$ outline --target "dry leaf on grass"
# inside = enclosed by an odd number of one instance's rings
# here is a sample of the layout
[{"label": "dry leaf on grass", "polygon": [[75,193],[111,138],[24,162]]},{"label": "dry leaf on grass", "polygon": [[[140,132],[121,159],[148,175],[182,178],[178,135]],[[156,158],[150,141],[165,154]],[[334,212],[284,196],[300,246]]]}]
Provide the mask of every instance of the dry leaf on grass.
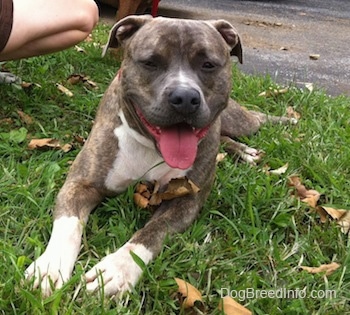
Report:
[{"label": "dry leaf on grass", "polygon": [[70,75],[67,79],[67,82],[70,84],[75,85],[79,83],[82,79],[82,76],[78,74],[74,74]]},{"label": "dry leaf on grass", "polygon": [[337,209],[330,207],[322,206],[320,206],[316,208],[317,213],[319,214],[321,218],[321,222],[324,223],[327,221],[329,215],[332,219],[337,220],[337,224],[341,227],[341,231],[345,234],[349,233],[350,229],[350,211],[348,210],[341,209]]},{"label": "dry leaf on grass", "polygon": [[296,192],[296,197],[300,198],[302,202],[303,202],[307,203],[310,207],[315,208],[319,199],[321,195],[318,191],[310,189],[310,190],[305,187],[301,182],[300,178],[297,176],[293,175],[288,178],[289,184],[290,187],[294,187]]},{"label": "dry leaf on grass", "polygon": [[290,118],[294,118],[298,120],[301,118],[301,114],[295,111],[293,107],[292,106],[288,106],[287,109],[287,117]]},{"label": "dry leaf on grass", "polygon": [[4,119],[0,119],[0,124],[13,124],[13,119],[11,118],[2,118]]},{"label": "dry leaf on grass", "polygon": [[186,177],[179,178],[171,179],[166,188],[165,191],[160,192],[159,189],[160,187],[158,182],[150,183],[140,183],[136,185],[134,196],[134,201],[139,207],[144,208],[151,206],[156,206],[160,204],[164,200],[169,200],[180,197],[184,196],[198,193],[199,189],[191,180]]},{"label": "dry leaf on grass", "polygon": [[283,174],[287,171],[289,164],[287,163],[281,167],[277,169],[269,169],[265,170],[265,173],[268,174],[281,175]]},{"label": "dry leaf on grass", "polygon": [[23,89],[28,90],[34,87],[41,88],[41,85],[40,84],[28,82],[22,81],[21,86]]},{"label": "dry leaf on grass", "polygon": [[195,306],[200,309],[204,311],[204,306],[201,293],[193,286],[187,282],[181,279],[177,278],[175,278],[175,280],[178,286],[178,290],[177,291],[181,306],[185,309],[193,308]]},{"label": "dry leaf on grass", "polygon": [[328,276],[331,274],[341,266],[341,265],[335,262],[333,262],[329,264],[323,264],[318,267],[300,266],[301,269],[313,274],[325,272],[325,275]]},{"label": "dry leaf on grass", "polygon": [[289,182],[289,186],[295,188],[296,192],[295,196],[301,199],[301,201],[306,203],[317,212],[320,216],[320,221],[323,223],[327,222],[329,215],[333,219],[337,220],[337,224],[340,226],[342,233],[347,234],[350,232],[350,210],[339,209],[331,208],[333,207],[321,206],[317,205],[318,202],[321,195],[318,191],[312,189],[308,190],[301,182],[300,178],[297,176],[291,176],[288,178]]},{"label": "dry leaf on grass", "polygon": [[308,192],[308,196],[305,198],[301,199],[302,202],[306,203],[312,208],[316,208],[317,204],[318,200],[319,202],[320,195],[317,191],[313,190],[309,190]]},{"label": "dry leaf on grass", "polygon": [[86,141],[87,140],[83,137],[79,135],[74,135],[74,138],[77,143],[78,141],[78,143],[83,145]]},{"label": "dry leaf on grass", "polygon": [[56,86],[58,90],[69,97],[73,97],[74,94],[68,89],[62,85],[58,83],[56,83]]},{"label": "dry leaf on grass", "polygon": [[345,215],[340,219],[338,220],[338,224],[341,228],[341,230],[344,234],[348,234],[350,231],[350,211],[347,211]]},{"label": "dry leaf on grass", "polygon": [[317,206],[315,209],[317,213],[320,217],[321,224],[322,223],[326,223],[328,220],[328,215],[326,211],[320,206]]},{"label": "dry leaf on grass", "polygon": [[218,153],[216,157],[216,163],[218,163],[224,160],[227,155],[227,153]]},{"label": "dry leaf on grass", "polygon": [[68,144],[61,145],[60,143],[57,139],[47,138],[44,138],[40,139],[32,139],[28,145],[28,149],[32,150],[36,149],[41,150],[49,150],[53,149],[57,150],[61,150],[64,152],[68,152],[72,149],[72,145]]},{"label": "dry leaf on grass", "polygon": [[258,96],[263,97],[265,97],[278,96],[278,95],[287,93],[289,90],[289,88],[284,88],[280,89],[270,89],[266,91],[260,93]]},{"label": "dry leaf on grass", "polygon": [[230,297],[229,296],[225,296],[219,306],[219,309],[223,311],[225,315],[250,315],[253,313]]},{"label": "dry leaf on grass", "polygon": [[68,77],[67,82],[73,85],[75,85],[81,82],[82,83],[88,88],[91,89],[98,89],[98,87],[96,83],[91,80],[90,79],[88,76],[86,76],[79,74],[73,74]]},{"label": "dry leaf on grass", "polygon": [[307,83],[309,82],[305,83],[305,85],[306,89],[308,89],[311,93],[314,89],[314,87],[313,83]]},{"label": "dry leaf on grass", "polygon": [[147,184],[142,183],[140,183],[136,185],[134,196],[134,200],[135,204],[141,208],[147,208],[149,204],[149,200],[151,195],[150,189]]},{"label": "dry leaf on grass", "polygon": [[347,210],[331,208],[332,207],[320,206],[320,208],[321,208],[334,219],[338,220],[342,218],[348,212]]},{"label": "dry leaf on grass", "polygon": [[86,53],[85,49],[77,45],[74,46],[76,47],[74,47],[76,51],[82,53]]},{"label": "dry leaf on grass", "polygon": [[160,196],[162,200],[170,200],[179,197],[186,196],[184,195],[196,194],[199,192],[199,188],[189,179],[186,177],[183,177],[179,178],[175,178],[171,180],[170,181],[165,192],[159,193],[159,197]]},{"label": "dry leaf on grass", "polygon": [[33,118],[29,115],[20,110],[17,110],[17,114],[19,115],[21,121],[28,125],[34,124],[33,123]]}]

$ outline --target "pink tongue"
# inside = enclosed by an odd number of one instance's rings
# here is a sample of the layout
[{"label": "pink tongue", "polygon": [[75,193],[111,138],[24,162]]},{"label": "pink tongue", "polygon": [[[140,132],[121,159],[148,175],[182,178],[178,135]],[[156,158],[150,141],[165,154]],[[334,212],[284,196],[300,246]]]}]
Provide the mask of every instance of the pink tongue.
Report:
[{"label": "pink tongue", "polygon": [[182,169],[186,169],[192,166],[196,157],[197,151],[197,146],[198,140],[194,132],[191,127],[184,125],[178,125],[162,129],[159,141],[159,148],[163,157],[165,161],[170,167]]}]

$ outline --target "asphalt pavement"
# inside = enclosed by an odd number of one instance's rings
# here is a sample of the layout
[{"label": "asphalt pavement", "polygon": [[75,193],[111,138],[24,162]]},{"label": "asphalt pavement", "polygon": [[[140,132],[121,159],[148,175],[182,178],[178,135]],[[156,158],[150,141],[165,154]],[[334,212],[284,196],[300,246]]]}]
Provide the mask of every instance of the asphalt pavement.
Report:
[{"label": "asphalt pavement", "polygon": [[233,24],[241,34],[244,50],[244,63],[240,67],[242,71],[251,74],[268,74],[282,84],[294,83],[298,86],[303,86],[307,83],[311,83],[315,86],[323,88],[331,95],[344,94],[350,96],[350,0],[267,0],[263,1],[253,0],[161,0],[160,5],[159,15],[200,19],[208,19],[224,18]]},{"label": "asphalt pavement", "polygon": [[226,19],[235,26],[242,38],[244,64],[239,66],[243,72],[251,74],[268,74],[283,86],[292,83],[303,88],[309,82],[315,86],[325,89],[327,93],[334,96],[342,94],[350,96],[350,0],[209,0],[161,0],[159,7],[159,15],[173,17],[200,19]]}]

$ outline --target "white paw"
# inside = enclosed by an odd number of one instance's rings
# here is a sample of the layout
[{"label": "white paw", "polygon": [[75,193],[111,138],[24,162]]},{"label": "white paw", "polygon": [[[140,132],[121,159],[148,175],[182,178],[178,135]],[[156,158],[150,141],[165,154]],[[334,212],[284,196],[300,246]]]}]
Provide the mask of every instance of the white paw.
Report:
[{"label": "white paw", "polygon": [[42,294],[46,297],[52,294],[52,290],[51,285],[52,283],[53,288],[57,289],[61,288],[64,283],[71,277],[73,266],[71,265],[67,265],[66,259],[63,254],[63,256],[51,253],[51,254],[45,252],[40,257],[29,266],[25,272],[25,276],[27,280],[34,278],[33,286],[35,289],[41,287]]},{"label": "white paw", "polygon": [[289,120],[291,124],[296,125],[298,123],[298,119],[296,118],[290,118]]},{"label": "white paw", "polygon": [[136,254],[146,265],[152,258],[152,253],[141,244],[135,244],[128,242],[117,251],[115,253],[107,255],[103,260],[94,267],[85,275],[86,281],[86,286],[87,290],[93,292],[99,290],[106,296],[120,295],[127,291],[130,291],[134,287],[142,273],[141,269],[131,256],[130,251]]},{"label": "white paw", "polygon": [[240,158],[244,161],[250,164],[254,165],[261,159],[262,151],[252,148],[244,144],[241,144],[241,147],[239,153]]},{"label": "white paw", "polygon": [[62,217],[54,221],[52,234],[47,248],[43,254],[26,269],[25,273],[25,277],[28,281],[34,278],[33,285],[34,289],[41,287],[42,293],[44,296],[48,296],[52,294],[52,287],[55,289],[61,288],[66,281],[70,279],[75,262],[80,249],[82,228],[82,225],[78,218],[74,217]]}]

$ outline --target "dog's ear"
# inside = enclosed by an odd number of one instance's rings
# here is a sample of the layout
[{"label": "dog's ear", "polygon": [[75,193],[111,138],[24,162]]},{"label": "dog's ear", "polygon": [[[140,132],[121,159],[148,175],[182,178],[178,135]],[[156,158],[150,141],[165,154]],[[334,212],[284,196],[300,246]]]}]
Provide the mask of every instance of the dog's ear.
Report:
[{"label": "dog's ear", "polygon": [[125,40],[129,39],[133,34],[145,24],[154,18],[150,15],[132,15],[126,17],[122,19],[114,25],[110,31],[108,41],[104,48],[103,47],[102,57],[104,57],[109,47],[110,48],[116,48],[122,46]]},{"label": "dog's ear", "polygon": [[217,20],[215,21],[210,21],[210,24],[212,24],[222,36],[231,49],[230,54],[232,56],[237,56],[238,59],[241,64],[243,61],[241,40],[236,29],[228,22],[224,20]]}]

